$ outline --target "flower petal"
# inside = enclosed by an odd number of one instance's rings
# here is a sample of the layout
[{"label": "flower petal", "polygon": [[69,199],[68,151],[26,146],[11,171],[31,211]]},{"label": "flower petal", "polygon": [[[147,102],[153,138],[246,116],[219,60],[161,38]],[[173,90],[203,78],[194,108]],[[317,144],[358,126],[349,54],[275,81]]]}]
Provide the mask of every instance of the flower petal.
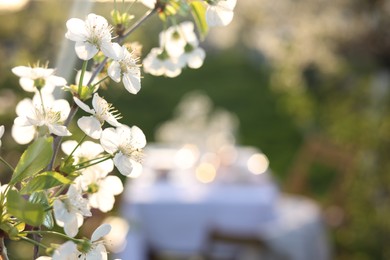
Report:
[{"label": "flower petal", "polygon": [[93,116],[83,116],[85,117],[81,117],[77,122],[77,123],[79,127],[85,134],[94,139],[99,139],[101,136],[102,131],[101,124],[98,119],[97,119]]},{"label": "flower petal", "polygon": [[100,46],[101,51],[105,54],[104,55],[112,59],[116,59],[117,58],[117,54],[114,48],[112,43],[110,42],[103,42]]},{"label": "flower petal", "polygon": [[114,195],[110,193],[107,193],[99,191],[99,192],[92,194],[89,197],[89,202],[91,206],[91,207],[96,208],[105,213],[111,211],[114,205],[115,201]]},{"label": "flower petal", "polygon": [[113,159],[114,165],[117,167],[121,174],[126,176],[130,175],[133,169],[133,167],[130,158],[129,158],[120,152],[116,154]]},{"label": "flower petal", "polygon": [[34,106],[32,100],[29,98],[25,98],[19,102],[16,107],[16,114],[19,116],[24,116],[33,114],[32,110],[34,110]]},{"label": "flower petal", "polygon": [[76,18],[71,18],[66,22],[66,26],[68,30],[65,35],[66,38],[70,40],[78,42],[79,41],[83,41],[87,40],[87,36],[88,34],[85,27],[85,23],[83,20]]},{"label": "flower petal", "polygon": [[185,54],[188,55],[187,59],[187,63],[188,67],[193,68],[191,69],[196,69],[200,68],[203,64],[203,63],[205,56],[205,51],[201,48],[195,48],[191,53]]},{"label": "flower petal", "polygon": [[91,141],[86,141],[82,143],[80,149],[81,149],[84,156],[90,158],[95,158],[100,154],[104,152],[104,151],[103,147],[99,144]]},{"label": "flower petal", "polygon": [[72,241],[67,241],[54,251],[53,258],[53,260],[73,259],[79,259],[77,258],[80,253],[77,249],[77,245]]},{"label": "flower petal", "polygon": [[131,127],[131,134],[132,136],[131,141],[131,145],[135,148],[139,148],[137,149],[144,148],[146,144],[146,138],[143,132],[139,127],[135,126]]},{"label": "flower petal", "polygon": [[112,43],[112,47],[114,52],[115,52],[115,56],[114,60],[118,61],[123,59],[124,57],[124,48],[126,48],[121,46],[117,43]]},{"label": "flower petal", "polygon": [[77,214],[70,214],[64,223],[64,230],[67,235],[71,237],[75,237],[77,235],[79,226],[78,221]]},{"label": "flower petal", "polygon": [[94,231],[91,237],[91,242],[93,242],[98,240],[108,234],[111,230],[111,225],[109,224],[102,224]]},{"label": "flower petal", "polygon": [[218,5],[214,6],[209,6],[209,7],[206,11],[206,21],[209,26],[225,26],[229,24],[232,20],[234,15],[234,11],[225,8]]},{"label": "flower petal", "polygon": [[128,91],[132,94],[137,94],[139,91],[141,87],[140,78],[140,71],[138,70],[139,71],[135,74],[131,73],[125,73],[123,76],[123,83],[127,91]]},{"label": "flower petal", "polygon": [[62,142],[61,147],[62,151],[67,155],[70,155],[76,146],[77,146],[78,142],[74,140],[69,140]]},{"label": "flower petal", "polygon": [[140,176],[142,173],[143,167],[142,169],[142,164],[136,161],[132,160],[132,164],[133,168],[131,175],[127,177],[134,178],[136,178]]},{"label": "flower petal", "polygon": [[75,50],[78,57],[83,60],[89,60],[95,56],[98,52],[98,50],[96,46],[91,44],[87,42],[76,42],[75,46]]},{"label": "flower petal", "polygon": [[70,136],[71,134],[68,130],[66,126],[61,125],[57,124],[47,124],[47,126],[49,130],[49,132],[58,136]]},{"label": "flower petal", "polygon": [[225,8],[233,11],[234,7],[235,8],[237,0],[220,0],[218,3],[218,5]]},{"label": "flower petal", "polygon": [[114,163],[114,164],[120,173],[125,176],[130,177],[131,177],[133,169],[133,163],[132,165],[133,160],[132,160],[120,152],[116,154],[113,159]]},{"label": "flower petal", "polygon": [[109,77],[116,82],[120,82],[121,78],[121,70],[119,62],[113,61],[108,68],[107,72]]},{"label": "flower petal", "polygon": [[80,108],[86,112],[91,114],[95,114],[95,111],[92,109],[86,104],[76,97],[73,98],[75,102]]},{"label": "flower petal", "polygon": [[142,4],[143,4],[147,7],[151,9],[153,9],[155,7],[156,1],[157,0],[141,0]]},{"label": "flower petal", "polygon": [[34,85],[34,80],[33,80],[29,78],[25,78],[23,77],[19,79],[19,83],[20,85],[23,89],[24,90],[28,92],[35,92],[37,90],[35,86]]},{"label": "flower petal", "polygon": [[111,176],[108,176],[104,179],[102,180],[101,185],[102,186],[109,188],[109,192],[114,195],[118,195],[122,193],[124,188],[123,189],[123,184],[119,177],[110,175]]},{"label": "flower petal", "polygon": [[115,153],[117,151],[120,144],[120,138],[117,132],[114,128],[107,128],[103,130],[103,131],[100,138],[100,142],[105,151],[111,154]]},{"label": "flower petal", "polygon": [[87,253],[85,257],[86,257],[85,260],[107,260],[107,252],[104,245],[100,243],[99,243],[91,250]]},{"label": "flower petal", "polygon": [[70,106],[68,101],[64,99],[57,99],[59,100],[54,100],[51,106],[52,110],[60,112],[60,121],[65,121],[70,111]]},{"label": "flower petal", "polygon": [[24,77],[28,78],[32,77],[33,73],[32,74],[32,69],[31,67],[23,66],[19,66],[12,68],[12,72],[19,77]]},{"label": "flower petal", "polygon": [[11,131],[11,134],[15,141],[19,144],[27,144],[31,142],[34,138],[36,133],[36,130],[34,126],[19,126],[14,124]]},{"label": "flower petal", "polygon": [[56,86],[65,86],[67,83],[67,81],[62,77],[51,75],[53,76],[48,77],[47,80],[46,84],[48,84]]},{"label": "flower petal", "polygon": [[4,125],[1,125],[0,128],[0,137],[1,139],[3,135],[5,130]]}]

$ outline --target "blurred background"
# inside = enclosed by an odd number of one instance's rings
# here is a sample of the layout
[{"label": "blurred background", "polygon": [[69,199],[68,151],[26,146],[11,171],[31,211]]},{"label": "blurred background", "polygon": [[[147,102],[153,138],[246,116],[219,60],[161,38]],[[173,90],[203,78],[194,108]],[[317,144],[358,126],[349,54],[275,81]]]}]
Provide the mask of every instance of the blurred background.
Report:
[{"label": "blurred background", "polygon": [[[238,0],[233,22],[225,28],[213,28],[202,45],[207,54],[203,67],[197,70],[185,69],[179,77],[172,79],[143,74],[141,91],[136,96],[128,94],[122,86],[111,83],[102,93],[124,116],[124,123],[140,126],[150,143],[156,141],[156,130],[165,122],[175,116],[175,108],[187,93],[199,90],[210,98],[215,106],[231,112],[239,120],[236,133],[237,143],[257,147],[268,157],[273,175],[282,190],[309,196],[328,209],[326,213],[335,259],[390,259],[390,253],[390,151],[390,0],[281,0],[277,1],[257,0]],[[15,115],[14,105],[25,96],[10,69],[17,66],[49,61],[49,67],[60,67],[60,61],[72,59],[60,53],[70,46],[64,38],[66,20],[73,14],[81,18],[91,10],[108,18],[113,6],[112,2],[36,0],[12,1],[0,0],[0,122],[6,126],[6,133],[3,139],[2,155],[15,166],[23,147],[16,146],[9,134]],[[143,44],[143,58],[151,48],[158,45],[157,33],[163,28],[155,17],[146,23],[128,39]],[[139,17],[146,9],[137,2],[130,11]],[[60,73],[72,83],[75,72],[71,69]],[[1,164],[1,182],[7,181],[9,174]],[[78,10],[72,9],[75,2],[79,2]]]}]

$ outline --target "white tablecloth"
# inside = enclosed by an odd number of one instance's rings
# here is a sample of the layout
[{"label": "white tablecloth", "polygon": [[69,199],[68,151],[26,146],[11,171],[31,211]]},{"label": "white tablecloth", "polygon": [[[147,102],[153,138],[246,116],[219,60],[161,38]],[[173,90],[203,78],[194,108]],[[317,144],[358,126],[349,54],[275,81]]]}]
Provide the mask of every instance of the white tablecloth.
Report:
[{"label": "white tablecloth", "polygon": [[[207,232],[213,227],[235,233],[256,234],[269,245],[271,250],[262,257],[266,259],[317,260],[329,260],[329,247],[319,208],[311,201],[303,198],[287,196],[278,197],[275,188],[271,186],[267,187],[222,186],[198,188],[198,191],[185,189],[184,187],[173,187],[168,184],[157,184],[147,188],[134,188],[129,190],[123,211],[123,215],[130,223],[130,231],[127,237],[127,248],[119,255],[121,259],[140,260],[146,260],[146,246],[150,245],[160,250],[187,253],[201,253],[207,245]],[[271,204],[269,199],[275,199]]]},{"label": "white tablecloth", "polygon": [[[208,233],[213,227],[227,232],[256,235],[268,244],[270,249],[265,252],[261,259],[318,260],[330,260],[330,252],[325,229],[322,222],[320,209],[315,203],[305,198],[280,195],[278,188],[273,181],[269,171],[259,175],[249,174],[245,163],[254,150],[242,149],[238,157],[237,163],[225,169],[220,169],[216,181],[208,184],[200,184],[190,177],[194,175],[190,170],[170,171],[169,176],[156,172],[152,165],[156,161],[150,160],[146,162],[143,175],[134,181],[128,182],[125,190],[122,208],[123,217],[130,223],[130,230],[127,236],[127,246],[118,257],[124,260],[147,260],[146,254],[148,246],[163,251],[170,251],[187,254],[203,252],[208,242]],[[151,156],[164,162],[172,156],[172,151],[165,151],[167,156]],[[159,152],[155,149],[151,152]]]}]

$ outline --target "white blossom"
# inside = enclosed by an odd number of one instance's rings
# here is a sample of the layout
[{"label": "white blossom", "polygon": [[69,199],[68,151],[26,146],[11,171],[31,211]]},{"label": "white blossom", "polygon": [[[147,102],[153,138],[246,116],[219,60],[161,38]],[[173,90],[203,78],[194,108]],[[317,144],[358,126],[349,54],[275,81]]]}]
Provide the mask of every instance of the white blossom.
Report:
[{"label": "white blossom", "polygon": [[92,104],[93,110],[87,105],[80,100],[74,96],[74,100],[79,107],[86,112],[91,114],[91,116],[84,116],[80,118],[77,122],[78,125],[83,132],[92,138],[99,139],[102,131],[102,123],[106,122],[115,127],[119,126],[121,124],[116,120],[121,116],[113,113],[117,112],[114,107],[103,98],[96,93],[95,93],[92,100]]},{"label": "white blossom", "polygon": [[111,38],[111,30],[112,30],[107,21],[104,17],[92,13],[87,16],[86,21],[76,18],[72,18],[67,21],[66,25],[68,30],[64,36],[69,39],[76,42],[75,46],[75,50],[78,57],[83,60],[88,60],[95,56],[100,49],[107,57],[115,58],[115,53],[112,45]]},{"label": "white blossom", "polygon": [[122,79],[126,90],[133,94],[137,94],[141,87],[140,79],[141,75],[140,71],[140,67],[137,63],[138,59],[134,57],[134,54],[129,52],[125,46],[121,46],[115,42],[114,47],[117,54],[116,58],[110,65],[108,69],[108,74],[113,81],[118,82]]},{"label": "white blossom", "polygon": [[186,51],[179,57],[181,63],[187,64],[187,66],[193,69],[197,69],[201,67],[203,64],[206,55],[205,50],[199,47],[194,47],[190,45],[187,45]]},{"label": "white blossom", "polygon": [[92,215],[89,209],[87,200],[83,198],[81,194],[73,184],[69,188],[65,198],[60,198],[55,200],[53,204],[53,210],[56,222],[59,226],[64,227],[64,231],[68,236],[73,237],[78,234],[78,229],[83,223],[83,217],[88,217]]},{"label": "white blossom", "polygon": [[92,235],[90,240],[85,241],[88,245],[86,250],[84,252],[83,248],[78,248],[76,244],[72,241],[67,241],[54,251],[52,257],[44,256],[37,258],[37,260],[108,260],[107,252],[102,240],[99,240],[111,232],[111,225],[107,224],[102,224],[94,231]]},{"label": "white blossom", "polygon": [[100,240],[102,238],[108,234],[111,230],[111,225],[107,224],[102,224],[94,231],[91,237],[90,243],[91,245],[88,251],[86,252],[80,252],[78,259],[83,260],[107,260],[108,258],[106,249],[104,245],[104,241]]},{"label": "white blossom", "polygon": [[177,25],[169,27],[167,30],[163,31],[159,34],[160,44],[161,48],[153,48],[143,61],[144,71],[153,75],[158,76],[177,77],[181,72],[183,67],[187,66],[191,68],[196,69],[202,66],[205,56],[205,51],[199,47],[199,41],[194,30],[194,24],[188,21]]},{"label": "white blossom", "polygon": [[146,139],[144,134],[141,129],[136,126],[131,127],[131,128],[125,125],[120,125],[122,126],[115,128],[106,128],[102,133],[100,141],[104,149],[109,153],[114,155],[114,164],[117,168],[121,174],[130,177],[134,177],[139,175],[142,169],[140,162],[142,158],[142,149],[146,144]]},{"label": "white blossom", "polygon": [[143,63],[144,71],[155,76],[165,76],[173,78],[177,76],[181,73],[182,69],[185,65],[182,60],[180,60],[176,57],[169,56],[169,54],[162,48],[152,48],[148,55],[144,58]]},{"label": "white blossom", "polygon": [[209,3],[209,4],[206,11],[206,21],[209,26],[225,26],[229,24],[232,20],[234,15],[234,11],[233,11],[236,4],[237,0],[212,0],[207,2]]},{"label": "white blossom", "polygon": [[20,77],[19,82],[21,86],[25,91],[30,92],[36,92],[38,87],[41,91],[49,93],[53,93],[55,86],[65,86],[67,83],[65,79],[61,77],[54,75],[55,70],[51,68],[37,67],[17,66],[12,69],[12,72],[19,77]]},{"label": "white blossom", "polygon": [[111,176],[102,177],[98,172],[92,171],[87,171],[83,173],[83,174],[76,178],[75,182],[80,186],[82,190],[88,194],[88,201],[90,206],[98,209],[103,212],[107,212],[113,209],[115,201],[115,195],[120,195],[123,191],[123,185],[121,180],[116,176]]},{"label": "white blossom", "polygon": [[[76,148],[78,143],[73,140],[67,140],[62,143],[61,146],[62,151],[67,155],[69,155],[73,152],[72,157],[73,155],[74,163],[77,164],[83,162],[88,161],[99,158],[104,153],[104,149],[100,144],[90,141],[86,141],[80,144],[80,146]],[[84,172],[92,172],[100,177],[104,177],[114,169],[113,160],[109,159],[88,167],[82,170],[84,174]]]},{"label": "white blossom", "polygon": [[164,48],[167,52],[169,56],[178,57],[184,53],[186,45],[189,44],[196,47],[200,44],[194,30],[194,25],[191,21],[186,21],[174,26],[169,27],[167,30],[161,32],[159,35],[160,46]]},{"label": "white blossom", "polygon": [[54,253],[52,257],[52,260],[70,260],[77,259],[79,252],[77,249],[77,245],[72,241],[67,241],[54,251]]},{"label": "white blossom", "polygon": [[32,140],[38,132],[38,127],[46,127],[48,132],[60,136],[67,136],[71,135],[66,126],[62,125],[69,113],[70,107],[69,102],[63,99],[54,100],[53,95],[47,95],[43,96],[43,103],[38,93],[32,98],[34,99],[25,98],[18,103],[16,107],[16,112],[17,116],[14,121],[14,124],[12,128],[12,135],[16,142],[20,144],[26,144],[32,141]]}]

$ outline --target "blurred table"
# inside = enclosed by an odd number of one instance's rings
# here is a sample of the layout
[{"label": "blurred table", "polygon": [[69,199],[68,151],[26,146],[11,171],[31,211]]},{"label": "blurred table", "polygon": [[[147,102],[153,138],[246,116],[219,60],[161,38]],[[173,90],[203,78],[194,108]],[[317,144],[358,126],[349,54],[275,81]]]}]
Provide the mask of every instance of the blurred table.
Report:
[{"label": "blurred table", "polygon": [[[194,169],[169,170],[152,168],[149,160],[145,165],[144,173],[140,178],[128,183],[124,196],[122,211],[123,215],[130,223],[130,231],[127,236],[127,245],[124,251],[118,256],[123,259],[140,260],[148,260],[147,251],[151,247],[159,251],[172,252],[183,255],[198,254],[204,252],[208,245],[208,232],[212,229],[222,230],[234,234],[258,236],[261,240],[266,242],[268,250],[262,255],[262,259],[323,260],[329,259],[329,248],[319,209],[315,203],[303,198],[281,196],[268,171],[256,176],[248,175],[248,178],[230,176],[228,175],[250,174],[243,163],[238,162],[228,167],[222,168],[216,173],[226,178],[206,184],[200,183],[187,178],[194,175]],[[242,150],[238,160],[246,162],[254,150]],[[160,149],[153,148],[155,153]],[[183,180],[183,175],[188,175]]]}]

